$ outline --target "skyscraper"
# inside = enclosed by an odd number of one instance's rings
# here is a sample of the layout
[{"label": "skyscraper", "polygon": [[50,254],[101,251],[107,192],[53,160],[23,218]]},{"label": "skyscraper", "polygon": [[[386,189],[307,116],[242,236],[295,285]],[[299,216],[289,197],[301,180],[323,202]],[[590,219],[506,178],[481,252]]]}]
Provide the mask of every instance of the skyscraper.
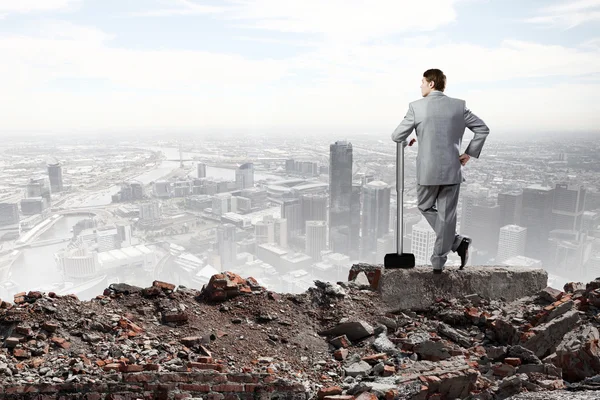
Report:
[{"label": "skyscraper", "polygon": [[413,227],[412,232],[411,251],[415,256],[415,261],[417,265],[427,265],[431,264],[430,259],[432,255],[436,239],[435,231],[434,231],[424,217]]},{"label": "skyscraper", "polygon": [[42,175],[37,177],[31,178],[27,185],[27,198],[41,197],[45,199],[48,205],[52,204],[51,203],[51,183],[48,177]]},{"label": "skyscraper", "polygon": [[522,205],[523,195],[522,191],[509,191],[509,192],[498,193],[498,204],[501,209],[501,214],[500,221],[501,219],[501,224],[508,225],[514,224],[518,225],[520,222],[520,218],[522,211]]},{"label": "skyscraper", "polygon": [[362,188],[363,192],[362,218],[361,233],[362,238],[361,243],[361,260],[372,262],[376,262],[377,250],[377,240],[385,235],[389,233],[390,196],[391,192],[390,186],[381,181],[373,181],[368,183]]},{"label": "skyscraper", "polygon": [[206,164],[202,163],[198,163],[197,166],[197,174],[198,178],[205,178],[206,176]]},{"label": "skyscraper", "polygon": [[541,259],[545,265],[548,260],[548,246],[549,232],[553,229],[552,210],[554,199],[554,188],[538,185],[532,185],[523,189],[523,199],[521,221],[520,226],[527,228],[527,234],[525,255],[530,258]]},{"label": "skyscraper", "polygon": [[306,254],[310,256],[314,261],[320,261],[321,257],[320,258],[321,251],[326,250],[326,242],[327,226],[325,221],[306,221]]},{"label": "skyscraper", "polygon": [[306,230],[306,221],[327,221],[327,196],[322,194],[306,194],[300,196],[300,202],[302,217],[302,232],[304,233]]},{"label": "skyscraper", "polygon": [[254,185],[254,168],[252,163],[246,163],[239,166],[236,170],[236,188],[241,189],[252,188]]},{"label": "skyscraper", "polygon": [[234,266],[237,259],[236,236],[236,227],[232,224],[224,224],[217,227],[217,241],[218,251],[221,262],[221,269],[223,271]]},{"label": "skyscraper", "polygon": [[19,207],[17,202],[2,202],[0,205],[0,240],[8,240],[18,238],[21,232],[20,227],[20,222]]},{"label": "skyscraper", "polygon": [[261,221],[257,221],[255,225],[255,232],[256,244],[258,245],[266,243],[275,243],[275,224],[273,218],[269,218],[265,218]]},{"label": "skyscraper", "polygon": [[352,187],[350,209],[350,245],[349,252],[347,253],[351,260],[358,260],[360,255],[360,236],[361,214],[360,216],[361,208],[361,200],[362,186],[358,183],[353,183]]},{"label": "skyscraper", "polygon": [[54,193],[60,192],[63,190],[62,167],[58,162],[54,164],[48,164],[47,166],[48,170],[48,174],[50,182],[51,190]]},{"label": "skyscraper", "polygon": [[299,199],[287,199],[282,202],[281,208],[281,217],[287,220],[287,227],[288,239],[290,240],[300,235],[302,231],[302,212]]},{"label": "skyscraper", "polygon": [[579,232],[582,228],[583,214],[585,210],[585,199],[586,191],[584,187],[579,185],[571,185],[564,183],[554,185],[554,197],[552,210],[554,221],[554,229],[574,230]]},{"label": "skyscraper", "polygon": [[161,217],[161,212],[160,205],[158,201],[153,201],[151,202],[143,203],[139,205],[139,210],[140,220],[150,222],[158,221]]},{"label": "skyscraper", "polygon": [[288,237],[287,220],[284,218],[280,218],[275,220],[274,224],[274,229],[275,243],[282,248],[288,248]]},{"label": "skyscraper", "polygon": [[329,223],[329,246],[332,251],[344,254],[349,254],[350,250],[350,224],[352,192],[352,144],[346,141],[338,141],[330,145],[329,189],[330,196]]},{"label": "skyscraper", "polygon": [[496,258],[496,262],[503,262],[515,256],[522,256],[525,254],[525,250],[527,233],[527,229],[516,225],[506,225],[501,228],[500,231],[498,247],[498,254]]}]

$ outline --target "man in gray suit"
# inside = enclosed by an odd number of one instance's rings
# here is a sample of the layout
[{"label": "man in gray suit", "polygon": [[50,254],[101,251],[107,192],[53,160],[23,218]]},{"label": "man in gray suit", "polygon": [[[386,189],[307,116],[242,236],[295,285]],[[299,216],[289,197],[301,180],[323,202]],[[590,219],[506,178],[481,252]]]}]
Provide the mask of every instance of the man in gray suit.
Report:
[{"label": "man in gray suit", "polygon": [[[415,130],[419,144],[416,169],[417,181],[418,208],[436,233],[436,240],[431,261],[435,273],[441,273],[450,250],[457,252],[461,258],[461,270],[468,260],[468,249],[472,239],[456,234],[457,208],[460,185],[463,180],[462,167],[473,157],[478,158],[490,130],[485,123],[467,108],[464,100],[449,97],[444,94],[446,76],[438,69],[429,69],[423,75],[421,87],[422,99],[410,103],[407,114],[392,134],[392,141],[403,142]],[[460,149],[466,127],[475,133],[464,154],[460,154]]]}]

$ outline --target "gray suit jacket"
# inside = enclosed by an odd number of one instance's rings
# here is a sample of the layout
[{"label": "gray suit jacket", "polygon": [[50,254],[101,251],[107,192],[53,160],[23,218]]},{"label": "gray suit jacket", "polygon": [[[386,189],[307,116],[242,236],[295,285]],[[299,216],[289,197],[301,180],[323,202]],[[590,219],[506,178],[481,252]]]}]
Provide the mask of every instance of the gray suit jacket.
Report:
[{"label": "gray suit jacket", "polygon": [[461,166],[459,159],[463,135],[466,127],[475,133],[465,152],[472,157],[478,158],[489,131],[487,125],[467,108],[464,100],[449,97],[440,91],[432,91],[425,97],[409,104],[408,112],[402,121],[392,134],[392,140],[399,142],[406,140],[415,128],[418,142],[417,169],[417,184],[422,185],[444,185],[457,184],[463,182]]}]

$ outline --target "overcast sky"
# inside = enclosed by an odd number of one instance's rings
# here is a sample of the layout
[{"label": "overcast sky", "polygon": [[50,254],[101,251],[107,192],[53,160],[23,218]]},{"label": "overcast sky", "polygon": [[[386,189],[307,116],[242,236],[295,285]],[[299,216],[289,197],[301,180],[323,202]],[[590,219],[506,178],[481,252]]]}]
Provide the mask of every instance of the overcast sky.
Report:
[{"label": "overcast sky", "polygon": [[549,0],[223,0],[0,0],[0,132],[12,133],[20,131],[84,133],[94,131],[126,129],[170,129],[227,130],[243,132],[279,131],[283,134],[316,132],[367,133],[388,137],[405,114],[409,102],[419,98],[421,73],[428,68],[440,68],[448,75],[447,95],[465,99],[469,108],[487,122],[495,134],[522,132],[527,134],[562,131],[600,131],[600,0],[553,1]]}]

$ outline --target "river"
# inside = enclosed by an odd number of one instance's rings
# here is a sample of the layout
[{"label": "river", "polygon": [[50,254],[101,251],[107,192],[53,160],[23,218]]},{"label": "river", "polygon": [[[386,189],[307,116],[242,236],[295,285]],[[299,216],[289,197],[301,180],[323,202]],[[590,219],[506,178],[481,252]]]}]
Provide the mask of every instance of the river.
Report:
[{"label": "river", "polygon": [[[65,247],[65,243],[60,243],[34,248],[25,248],[20,256],[13,264],[10,270],[9,279],[15,283],[18,291],[27,291],[41,286],[45,286],[63,281],[54,259],[54,254]],[[119,186],[115,185],[84,197],[79,201],[73,201],[69,203],[69,207],[89,207],[107,205],[111,203],[111,196],[119,191]],[[61,219],[47,231],[40,236],[39,240],[43,240],[64,237],[71,234],[70,229],[79,221],[88,217],[84,215],[79,216],[67,216]],[[145,184],[155,181],[167,175],[179,167],[179,162],[171,161],[164,161],[157,167],[138,175],[135,179]],[[207,166],[207,176],[227,180],[235,180],[235,170],[231,169]],[[168,159],[179,159],[179,151],[175,148],[148,148],[148,150],[161,150]],[[255,173],[255,180],[268,179],[282,179],[275,175]],[[190,153],[183,153],[183,157],[190,159],[198,154]],[[198,169],[194,168],[191,175],[196,177]]]}]

